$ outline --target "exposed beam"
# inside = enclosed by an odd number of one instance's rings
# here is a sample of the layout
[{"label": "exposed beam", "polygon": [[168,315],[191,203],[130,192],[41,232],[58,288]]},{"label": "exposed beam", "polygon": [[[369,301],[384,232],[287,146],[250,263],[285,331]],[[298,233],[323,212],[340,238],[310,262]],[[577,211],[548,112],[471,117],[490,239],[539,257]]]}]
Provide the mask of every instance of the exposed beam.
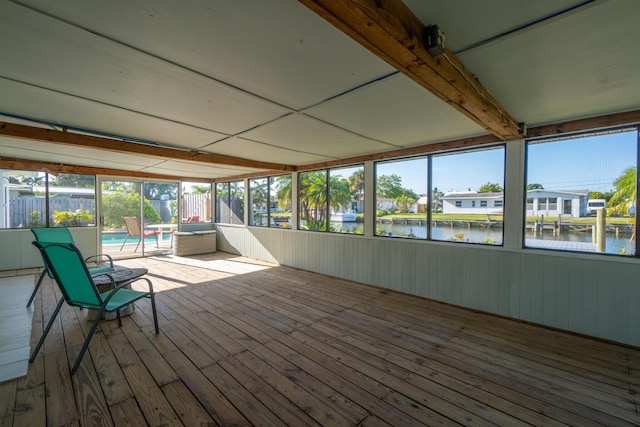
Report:
[{"label": "exposed beam", "polygon": [[538,126],[530,128],[527,135],[532,138],[543,137],[589,131],[611,127],[618,126],[634,125],[640,123],[640,109],[631,111],[575,120],[554,124]]},{"label": "exposed beam", "polygon": [[55,163],[38,161],[0,156],[0,169],[37,171],[58,174],[62,173],[75,174],[100,175],[166,180],[174,181],[178,180],[198,182],[211,182],[213,180],[194,177],[178,177],[171,175],[157,174],[139,171],[133,171],[117,169],[101,168],[71,165],[59,163]]},{"label": "exposed beam", "polygon": [[427,144],[413,147],[405,148],[359,156],[325,162],[320,162],[296,167],[297,172],[303,171],[328,168],[332,168],[371,161],[377,161],[417,156],[446,151],[493,145],[497,143],[501,143],[502,140],[493,135],[485,135],[481,136],[465,138],[444,142]]},{"label": "exposed beam", "polygon": [[[376,153],[345,158],[341,159],[307,164],[296,167],[296,171],[299,172],[353,165],[370,161],[378,161],[403,158],[412,157],[446,151],[494,145],[502,142],[502,140],[493,135],[481,135],[483,136],[472,137],[411,147]],[[226,182],[246,178],[263,177],[269,175],[277,175],[277,170],[269,174],[262,173],[244,174],[232,177],[214,178],[212,182]]]},{"label": "exposed beam", "polygon": [[292,166],[268,162],[256,161],[234,157],[194,151],[183,150],[132,142],[119,140],[96,136],[49,129],[5,122],[0,122],[0,136],[70,145],[88,148],[146,155],[155,157],[215,164],[271,170],[292,171],[296,168]]},{"label": "exposed beam", "polygon": [[442,55],[433,58],[423,46],[423,23],[399,0],[298,0],[303,4],[407,76],[502,140],[510,140],[522,138],[518,123],[482,85],[469,73],[455,56],[447,48]]},{"label": "exposed beam", "polygon": [[[482,136],[472,137],[399,149],[323,162],[308,164],[296,167],[297,172],[353,165],[367,161],[379,161],[424,155],[454,150],[495,145],[502,141],[494,135],[484,135]],[[640,110],[624,112],[539,126],[529,128],[528,133],[529,138],[547,137],[557,135],[594,131],[605,128],[631,126],[640,124]],[[226,182],[245,178],[262,177],[268,175],[275,175],[275,172],[270,174],[260,173],[238,175],[233,177],[215,178],[212,182]]]}]

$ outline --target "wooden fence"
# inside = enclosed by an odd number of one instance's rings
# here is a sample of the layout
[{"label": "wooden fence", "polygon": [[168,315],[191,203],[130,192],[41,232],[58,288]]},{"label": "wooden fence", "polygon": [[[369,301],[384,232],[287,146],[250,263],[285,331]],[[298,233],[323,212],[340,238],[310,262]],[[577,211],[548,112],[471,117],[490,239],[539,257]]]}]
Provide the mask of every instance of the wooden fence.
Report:
[{"label": "wooden fence", "polygon": [[184,194],[182,200],[182,212],[183,222],[190,218],[198,217],[200,222],[211,222],[211,193],[203,193],[201,194]]},{"label": "wooden fence", "polygon": [[[46,224],[46,205],[47,201],[44,197],[30,196],[24,197],[14,197],[10,198],[9,223],[9,228],[17,228],[37,226],[42,226]],[[49,199],[50,213],[50,220],[53,225],[53,213],[57,211],[65,211],[88,210],[95,217],[95,200],[91,199],[72,198],[62,197],[54,197]]]},{"label": "wooden fence", "polygon": [[[10,197],[9,228],[28,228],[34,226],[42,226],[46,224],[46,208],[47,198],[40,196]],[[200,222],[211,222],[211,193],[203,194],[184,194],[182,201],[182,215],[183,219],[198,217]],[[50,211],[50,224],[54,224],[53,213],[57,211],[65,211],[88,210],[94,217],[90,223],[95,223],[95,199],[88,199],[64,197],[51,197],[49,201]],[[158,200],[149,201],[156,211],[161,212],[162,201]]]}]

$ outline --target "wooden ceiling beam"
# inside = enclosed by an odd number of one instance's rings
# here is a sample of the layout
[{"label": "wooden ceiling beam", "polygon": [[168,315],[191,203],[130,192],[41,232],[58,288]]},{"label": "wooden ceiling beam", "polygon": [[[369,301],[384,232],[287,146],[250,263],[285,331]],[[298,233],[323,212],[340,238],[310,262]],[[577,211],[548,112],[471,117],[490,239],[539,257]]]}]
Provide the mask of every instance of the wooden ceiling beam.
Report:
[{"label": "wooden ceiling beam", "polygon": [[271,170],[292,171],[296,168],[292,166],[268,162],[257,161],[222,155],[170,148],[102,137],[17,124],[0,121],[0,136],[70,145],[79,147],[144,155],[175,160],[181,160],[240,167]]},{"label": "wooden ceiling beam", "polygon": [[171,175],[159,174],[137,171],[103,168],[90,167],[38,161],[0,156],[0,169],[34,171],[45,172],[56,175],[61,173],[72,174],[98,175],[152,179],[175,181],[177,180],[208,183],[213,181],[210,179],[205,179],[197,177],[178,177]]},{"label": "wooden ceiling beam", "polygon": [[519,124],[461,63],[447,48],[442,55],[433,57],[429,54],[423,44],[424,25],[401,0],[298,0],[303,4],[382,59],[487,130],[502,140],[511,140],[523,138]]}]

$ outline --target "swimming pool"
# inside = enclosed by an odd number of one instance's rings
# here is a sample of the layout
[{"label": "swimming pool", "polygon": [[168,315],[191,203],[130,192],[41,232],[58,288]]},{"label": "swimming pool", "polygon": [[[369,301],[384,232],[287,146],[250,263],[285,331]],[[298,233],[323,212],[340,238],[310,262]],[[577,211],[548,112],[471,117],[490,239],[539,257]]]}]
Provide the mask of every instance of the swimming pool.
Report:
[{"label": "swimming pool", "polygon": [[[125,231],[124,233],[114,233],[102,234],[102,245],[122,245],[125,241],[127,235]],[[161,245],[169,245],[171,237],[170,233],[164,233],[162,237]],[[155,245],[156,239],[154,236],[145,238],[145,244],[148,245],[148,244]],[[126,243],[137,243],[138,238],[130,237]]]}]

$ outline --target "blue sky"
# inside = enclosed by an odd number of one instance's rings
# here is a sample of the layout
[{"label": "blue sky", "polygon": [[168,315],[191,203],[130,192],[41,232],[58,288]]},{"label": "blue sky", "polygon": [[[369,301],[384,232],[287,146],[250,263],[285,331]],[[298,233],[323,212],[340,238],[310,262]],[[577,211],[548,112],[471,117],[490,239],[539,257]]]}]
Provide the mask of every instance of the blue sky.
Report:
[{"label": "blue sky", "polygon": [[[636,154],[637,134],[634,131],[597,136],[578,138],[571,140],[533,144],[529,146],[528,159],[527,182],[541,184],[546,190],[573,190],[608,191],[613,189],[613,181],[627,168],[636,164]],[[487,182],[504,184],[504,148],[456,153],[433,157],[433,186],[444,192],[475,190]],[[413,159],[409,161],[378,163],[378,176],[396,174],[402,178],[402,185],[412,189],[419,194],[427,193],[427,159]]]},{"label": "blue sky", "polygon": [[562,141],[531,145],[528,154],[528,182],[542,184],[545,189],[582,189],[605,192],[614,189],[613,181],[621,175],[624,170],[635,165],[637,157],[636,151],[637,135],[635,131],[598,136],[580,138],[569,141]]}]

